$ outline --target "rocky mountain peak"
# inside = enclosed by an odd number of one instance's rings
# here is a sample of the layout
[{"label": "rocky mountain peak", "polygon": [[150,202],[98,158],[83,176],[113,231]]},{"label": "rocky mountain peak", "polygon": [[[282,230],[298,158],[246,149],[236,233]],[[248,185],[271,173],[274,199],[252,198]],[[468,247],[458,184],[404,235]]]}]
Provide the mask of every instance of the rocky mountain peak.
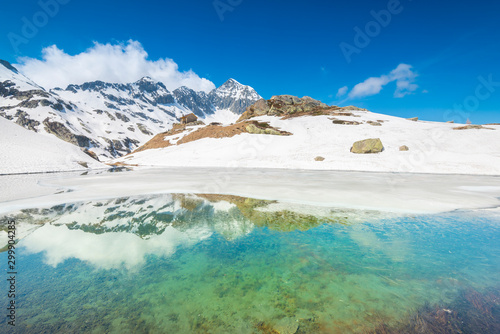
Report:
[{"label": "rocky mountain peak", "polygon": [[216,109],[220,110],[225,109],[229,110],[237,114],[242,114],[246,109],[246,108],[262,98],[252,87],[240,84],[239,82],[234,79],[230,79],[222,85],[210,93],[209,97]]},{"label": "rocky mountain peak", "polygon": [[243,85],[236,80],[232,78],[230,78],[220,87],[244,87],[244,85]]},{"label": "rocky mountain peak", "polygon": [[164,90],[168,92],[168,90],[164,84],[158,81],[153,80],[150,76],[146,76],[135,82],[135,84],[141,92],[153,93],[154,92],[160,90]]}]

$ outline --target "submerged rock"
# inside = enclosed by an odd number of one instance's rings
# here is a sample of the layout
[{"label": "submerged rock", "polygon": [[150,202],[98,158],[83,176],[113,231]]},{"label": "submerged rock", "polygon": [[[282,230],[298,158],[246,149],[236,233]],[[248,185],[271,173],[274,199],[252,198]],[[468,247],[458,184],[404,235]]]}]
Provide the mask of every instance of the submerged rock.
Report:
[{"label": "submerged rock", "polygon": [[274,331],[281,334],[295,334],[297,331],[299,326],[297,320],[292,318],[283,318],[276,322],[276,323],[274,327]]},{"label": "submerged rock", "polygon": [[353,153],[360,154],[379,153],[383,151],[384,149],[383,145],[380,139],[378,138],[374,138],[376,139],[367,139],[359,141],[354,143],[350,151]]}]

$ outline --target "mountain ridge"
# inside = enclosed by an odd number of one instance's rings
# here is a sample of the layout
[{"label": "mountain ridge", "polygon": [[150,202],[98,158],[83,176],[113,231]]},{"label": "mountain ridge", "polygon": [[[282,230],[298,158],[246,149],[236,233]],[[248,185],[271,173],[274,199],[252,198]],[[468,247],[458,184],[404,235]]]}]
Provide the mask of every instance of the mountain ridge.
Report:
[{"label": "mountain ridge", "polygon": [[240,84],[235,79],[230,79],[220,87],[207,94],[203,92],[197,92],[187,87],[182,87],[170,92],[163,83],[146,76],[132,83],[123,84],[106,82],[98,80],[81,84],[71,84],[64,88],[45,89],[23,75],[11,63],[1,60],[0,68],[0,116],[18,124],[31,131],[52,134],[61,139],[77,145],[94,157],[106,160],[124,155],[144,144],[156,134],[167,130],[183,116],[192,112],[202,119],[216,114],[220,111],[229,111],[235,114],[235,118],[260,97],[254,89]]}]

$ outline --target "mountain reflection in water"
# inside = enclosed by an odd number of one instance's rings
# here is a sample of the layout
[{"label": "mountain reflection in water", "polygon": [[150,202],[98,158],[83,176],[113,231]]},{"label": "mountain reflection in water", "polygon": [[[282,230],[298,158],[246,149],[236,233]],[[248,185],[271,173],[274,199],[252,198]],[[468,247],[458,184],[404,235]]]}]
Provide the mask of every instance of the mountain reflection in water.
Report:
[{"label": "mountain reflection in water", "polygon": [[[18,302],[20,318],[16,331],[20,333],[60,332],[127,333],[420,333],[498,333],[500,329],[500,300],[498,280],[500,273],[500,218],[492,211],[457,211],[444,214],[422,215],[399,215],[370,211],[319,207],[225,195],[187,194],[167,194],[73,203],[48,208],[28,209],[9,214],[16,220],[19,234],[18,253],[20,292]],[[0,241],[6,245],[6,231],[2,225]],[[6,296],[0,294],[0,303],[5,306]],[[0,320],[0,328],[6,328],[5,319]],[[6,261],[5,246],[0,261]]]}]

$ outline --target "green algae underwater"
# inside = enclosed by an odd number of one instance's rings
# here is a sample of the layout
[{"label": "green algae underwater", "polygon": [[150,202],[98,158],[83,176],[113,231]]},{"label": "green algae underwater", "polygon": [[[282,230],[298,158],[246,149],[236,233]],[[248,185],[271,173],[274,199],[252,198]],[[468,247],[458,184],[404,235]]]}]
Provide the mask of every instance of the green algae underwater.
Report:
[{"label": "green algae underwater", "polygon": [[[9,327],[5,317],[0,318],[0,332],[13,333],[445,333],[500,333],[500,215],[495,211],[458,211],[436,215],[393,215],[379,212],[306,206],[232,196],[218,195],[169,194],[65,204],[49,208],[21,210],[7,216],[16,221],[20,236],[17,246],[17,265],[16,328]],[[0,303],[5,306],[9,302],[6,293],[1,293]],[[2,263],[7,263],[6,251],[0,254]],[[2,278],[1,291],[9,290]]]}]

